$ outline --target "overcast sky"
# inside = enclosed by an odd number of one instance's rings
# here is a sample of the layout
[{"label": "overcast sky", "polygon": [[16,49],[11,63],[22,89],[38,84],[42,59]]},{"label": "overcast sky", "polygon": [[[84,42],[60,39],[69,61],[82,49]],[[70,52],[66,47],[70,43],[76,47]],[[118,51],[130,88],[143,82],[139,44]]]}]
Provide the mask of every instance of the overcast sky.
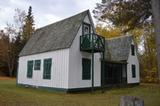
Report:
[{"label": "overcast sky", "polygon": [[89,9],[91,13],[92,11],[96,5],[97,2],[101,2],[101,0],[0,0],[0,29],[3,29],[6,25],[7,22],[12,23],[14,14],[15,13],[15,9],[18,8],[26,11],[27,13],[29,6],[32,6],[33,13],[35,21],[35,27],[38,28],[57,21],[73,15],[88,9]]}]

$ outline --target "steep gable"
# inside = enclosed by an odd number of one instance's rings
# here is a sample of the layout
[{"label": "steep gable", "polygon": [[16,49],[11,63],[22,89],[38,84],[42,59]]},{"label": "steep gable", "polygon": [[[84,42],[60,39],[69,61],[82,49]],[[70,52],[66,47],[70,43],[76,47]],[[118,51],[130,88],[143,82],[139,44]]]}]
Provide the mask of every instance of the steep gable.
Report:
[{"label": "steep gable", "polygon": [[120,36],[122,37],[114,38],[106,40],[105,45],[105,59],[108,61],[126,61],[128,58],[129,54],[132,41],[132,36]]},{"label": "steep gable", "polygon": [[31,37],[20,53],[19,56],[22,56],[34,54],[41,53],[45,52],[50,51],[61,49],[68,48],[71,46],[74,39],[82,23],[82,22],[87,14],[89,14],[89,10],[83,12],[68,18],[63,20],[49,25],[36,30],[34,34]]}]

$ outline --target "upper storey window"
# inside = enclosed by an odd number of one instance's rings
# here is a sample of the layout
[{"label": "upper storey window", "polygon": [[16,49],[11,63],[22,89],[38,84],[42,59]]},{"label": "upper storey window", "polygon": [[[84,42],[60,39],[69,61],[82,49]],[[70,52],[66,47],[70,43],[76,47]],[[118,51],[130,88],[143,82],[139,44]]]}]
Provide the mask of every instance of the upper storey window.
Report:
[{"label": "upper storey window", "polygon": [[132,43],[131,48],[131,55],[133,55],[134,57],[135,53],[135,47]]},{"label": "upper storey window", "polygon": [[82,31],[82,35],[90,34],[91,32],[90,24],[86,23],[83,23]]}]

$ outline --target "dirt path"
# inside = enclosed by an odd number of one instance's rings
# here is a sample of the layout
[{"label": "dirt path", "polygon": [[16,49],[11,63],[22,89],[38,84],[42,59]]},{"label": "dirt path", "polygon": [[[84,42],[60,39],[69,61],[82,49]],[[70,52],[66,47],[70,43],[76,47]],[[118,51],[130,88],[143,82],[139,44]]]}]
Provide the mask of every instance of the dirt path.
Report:
[{"label": "dirt path", "polygon": [[0,76],[0,80],[11,80],[16,78],[7,77],[4,77]]}]

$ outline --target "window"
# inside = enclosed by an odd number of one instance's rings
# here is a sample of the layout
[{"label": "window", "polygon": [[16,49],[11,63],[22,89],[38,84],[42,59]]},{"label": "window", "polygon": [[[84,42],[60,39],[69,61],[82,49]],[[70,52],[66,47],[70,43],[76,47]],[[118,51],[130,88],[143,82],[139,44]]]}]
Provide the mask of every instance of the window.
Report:
[{"label": "window", "polygon": [[41,60],[35,60],[34,69],[35,70],[40,70],[41,64]]},{"label": "window", "polygon": [[135,46],[133,45],[131,45],[131,55],[135,55]]},{"label": "window", "polygon": [[90,34],[90,24],[84,23],[83,24],[83,28],[82,33],[83,35],[88,34]]},{"label": "window", "polygon": [[44,63],[43,66],[44,64],[43,71],[43,79],[51,79],[51,71],[52,59],[50,58],[48,59],[44,59]]},{"label": "window", "polygon": [[91,60],[90,59],[82,58],[82,80],[90,80],[91,76]]},{"label": "window", "polygon": [[27,78],[32,78],[33,70],[33,61],[31,60],[32,61],[28,61],[27,64]]},{"label": "window", "polygon": [[136,76],[136,66],[134,65],[132,65],[132,78],[135,78]]}]

